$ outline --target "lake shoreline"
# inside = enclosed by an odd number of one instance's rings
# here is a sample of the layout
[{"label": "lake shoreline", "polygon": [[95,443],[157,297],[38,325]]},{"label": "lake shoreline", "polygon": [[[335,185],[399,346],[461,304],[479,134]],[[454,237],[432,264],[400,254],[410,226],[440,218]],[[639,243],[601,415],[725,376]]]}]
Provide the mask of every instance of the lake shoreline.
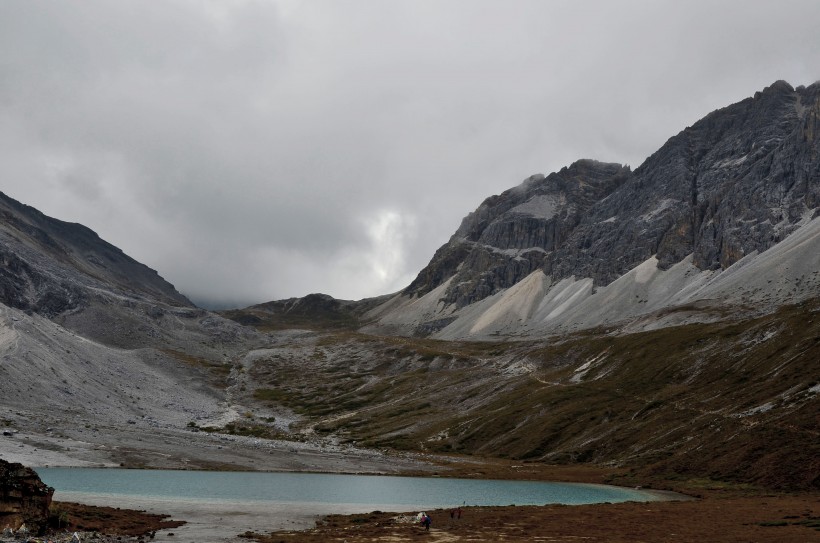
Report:
[{"label": "lake shoreline", "polygon": [[[755,489],[641,477],[627,469],[584,465],[547,465],[485,458],[418,455],[419,459],[434,465],[432,469],[403,471],[392,475],[572,482],[613,485],[651,492],[661,500],[649,503],[638,503],[561,506],[512,506],[465,508],[465,519],[481,515],[487,522],[448,525],[448,510],[435,510],[433,530],[428,534],[417,533],[415,524],[395,524],[390,518],[403,516],[400,512],[375,520],[359,511],[336,510],[329,516],[319,511],[262,509],[257,511],[221,510],[223,519],[241,520],[242,526],[216,525],[208,520],[213,513],[174,507],[167,503],[146,504],[123,500],[101,503],[122,508],[141,509],[153,514],[170,514],[172,520],[186,520],[186,525],[175,529],[158,531],[154,540],[159,543],[198,541],[225,542],[249,541],[238,536],[249,529],[260,542],[314,543],[323,542],[374,543],[384,537],[398,537],[398,541],[423,536],[430,541],[497,541],[498,534],[505,533],[508,541],[530,541],[539,534],[560,541],[581,537],[610,542],[667,542],[670,529],[686,540],[716,541],[715,534],[720,533],[722,542],[749,541],[788,543],[803,543],[816,533],[797,523],[820,516],[817,494],[787,495]],[[604,537],[590,518],[612,528]],[[514,533],[518,525],[530,526],[527,537]]]},{"label": "lake shoreline", "polygon": [[[671,497],[648,491],[587,482],[571,483],[558,482],[441,477],[426,478],[365,475],[266,473],[267,477],[253,477],[260,482],[258,487],[251,486],[249,477],[225,477],[225,472],[155,471],[142,477],[139,470],[89,469],[96,474],[90,486],[84,487],[88,481],[72,469],[41,469],[44,482],[59,488],[54,497],[59,502],[76,502],[94,506],[115,505],[120,509],[141,510],[153,515],[168,515],[170,520],[186,522],[173,530],[174,534],[159,532],[153,541],[237,541],[238,534],[311,530],[318,519],[331,515],[362,515],[375,510],[412,511],[460,505],[464,497],[470,507],[515,503],[580,503],[635,500],[650,502]],[[228,487],[239,483],[240,494],[219,490],[220,485]],[[172,489],[172,493],[163,496],[161,489],[164,485]]]},{"label": "lake shoreline", "polygon": [[[382,512],[378,511],[305,516],[312,526],[298,525],[290,512],[280,511],[284,524],[274,528],[270,511],[258,510],[261,529],[248,533],[238,532],[228,526],[208,527],[200,511],[186,513],[188,524],[182,527],[157,531],[153,541],[165,543],[190,541],[229,542],[256,540],[260,543],[370,543],[413,540],[419,536],[436,543],[467,541],[494,543],[500,540],[519,542],[542,540],[549,541],[576,541],[580,539],[613,543],[692,541],[735,543],[754,541],[765,543],[805,543],[817,534],[809,523],[820,516],[820,502],[816,494],[775,494],[734,490],[710,489],[703,492],[701,498],[682,501],[633,502],[567,506],[555,505],[531,506],[463,507],[461,519],[449,517],[450,509],[427,510],[434,522],[429,534],[413,521],[416,511]],[[122,507],[142,505],[124,500],[115,505]],[[136,537],[122,537],[123,542],[138,541]],[[223,516],[238,512],[222,509]],[[116,540],[110,536],[101,541]]]}]

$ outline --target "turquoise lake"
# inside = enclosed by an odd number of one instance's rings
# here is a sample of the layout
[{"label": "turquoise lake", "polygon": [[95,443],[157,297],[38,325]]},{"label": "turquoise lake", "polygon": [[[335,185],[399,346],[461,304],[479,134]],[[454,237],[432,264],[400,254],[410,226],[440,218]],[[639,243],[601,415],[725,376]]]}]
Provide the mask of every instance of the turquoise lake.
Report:
[{"label": "turquoise lake", "polygon": [[59,492],[129,497],[214,502],[244,502],[340,504],[370,504],[377,508],[381,505],[433,508],[461,505],[506,505],[579,504],[632,501],[651,501],[656,498],[650,493],[632,489],[600,485],[540,482],[330,474],[300,473],[174,471],[162,470],[134,470],[103,468],[37,468],[38,472],[44,482]]}]

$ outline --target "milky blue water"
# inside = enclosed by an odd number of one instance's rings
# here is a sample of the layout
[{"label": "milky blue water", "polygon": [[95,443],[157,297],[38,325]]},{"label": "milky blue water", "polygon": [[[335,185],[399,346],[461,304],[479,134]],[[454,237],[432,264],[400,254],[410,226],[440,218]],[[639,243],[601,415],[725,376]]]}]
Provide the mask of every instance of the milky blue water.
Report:
[{"label": "milky blue water", "polygon": [[650,501],[654,498],[651,494],[637,490],[600,485],[538,482],[356,475],[298,473],[135,470],[101,468],[36,468],[41,479],[57,491],[142,498],[151,498],[224,502],[321,503],[332,504],[364,504],[417,507],[450,507],[458,505],[502,505],[579,504],[632,501]]}]

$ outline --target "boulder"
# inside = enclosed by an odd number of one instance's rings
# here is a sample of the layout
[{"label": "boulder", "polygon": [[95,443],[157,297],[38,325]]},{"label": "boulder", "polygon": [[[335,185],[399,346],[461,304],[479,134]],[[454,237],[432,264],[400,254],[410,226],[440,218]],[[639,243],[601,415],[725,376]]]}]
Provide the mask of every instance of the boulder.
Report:
[{"label": "boulder", "polygon": [[16,530],[25,525],[33,532],[38,533],[45,530],[54,489],[44,484],[35,471],[18,463],[10,463],[0,459],[0,527]]}]

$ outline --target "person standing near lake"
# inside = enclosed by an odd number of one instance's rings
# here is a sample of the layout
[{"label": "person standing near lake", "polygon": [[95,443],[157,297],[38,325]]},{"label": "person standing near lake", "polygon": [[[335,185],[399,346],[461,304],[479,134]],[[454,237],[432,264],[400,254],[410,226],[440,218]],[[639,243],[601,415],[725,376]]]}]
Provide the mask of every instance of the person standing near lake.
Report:
[{"label": "person standing near lake", "polygon": [[423,526],[424,525],[426,531],[429,531],[432,520],[429,514],[427,514],[423,517],[422,522]]}]

